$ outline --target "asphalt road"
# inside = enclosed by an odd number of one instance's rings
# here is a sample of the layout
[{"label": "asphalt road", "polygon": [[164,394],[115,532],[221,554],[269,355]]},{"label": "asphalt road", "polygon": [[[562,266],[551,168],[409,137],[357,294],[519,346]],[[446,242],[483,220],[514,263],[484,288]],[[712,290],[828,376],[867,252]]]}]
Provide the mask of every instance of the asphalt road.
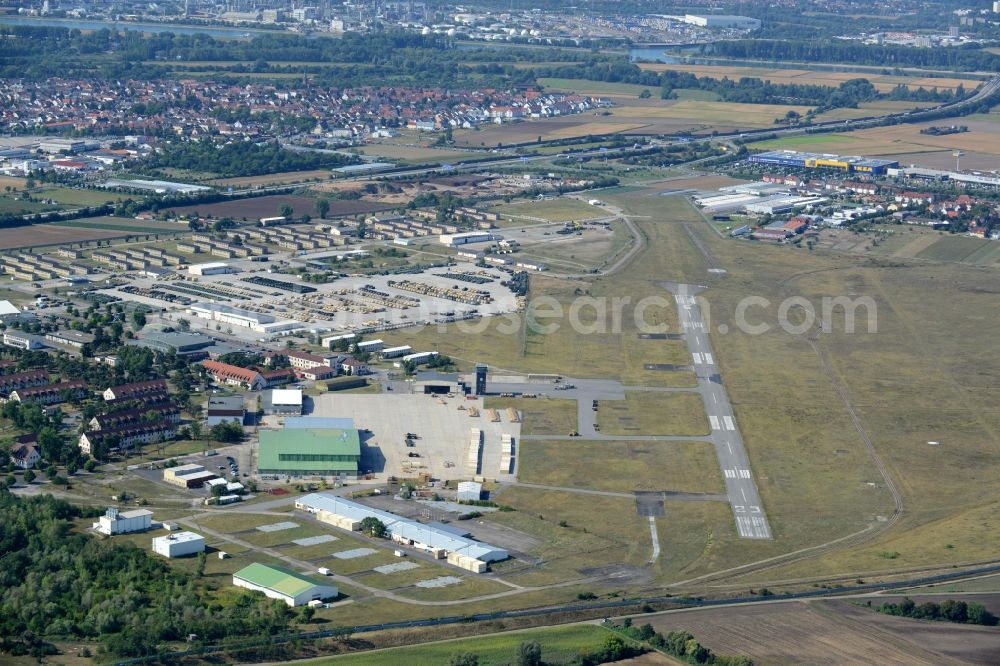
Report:
[{"label": "asphalt road", "polygon": [[721,380],[712,349],[710,337],[695,295],[704,288],[692,285],[670,283],[665,286],[674,294],[688,347],[692,356],[698,383],[698,390],[703,399],[712,432],[710,439],[715,448],[736,522],[739,537],[749,539],[770,539],[772,535],[758,492],[740,432],[734,416],[733,409]]}]

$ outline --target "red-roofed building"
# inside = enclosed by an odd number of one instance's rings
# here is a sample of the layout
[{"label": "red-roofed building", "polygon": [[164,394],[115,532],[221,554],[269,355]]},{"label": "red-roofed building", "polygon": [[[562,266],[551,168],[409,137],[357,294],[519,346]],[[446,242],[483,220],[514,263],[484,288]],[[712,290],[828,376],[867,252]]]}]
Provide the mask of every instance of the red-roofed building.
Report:
[{"label": "red-roofed building", "polygon": [[259,371],[240,367],[216,361],[204,360],[202,364],[215,382],[233,386],[238,386],[252,390],[260,390],[266,387],[266,381]]}]

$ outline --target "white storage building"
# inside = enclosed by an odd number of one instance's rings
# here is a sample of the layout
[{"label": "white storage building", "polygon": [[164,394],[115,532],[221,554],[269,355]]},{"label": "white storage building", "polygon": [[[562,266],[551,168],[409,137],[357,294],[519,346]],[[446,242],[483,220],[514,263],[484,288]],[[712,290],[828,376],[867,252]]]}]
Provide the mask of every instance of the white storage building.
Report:
[{"label": "white storage building", "polygon": [[240,270],[224,262],[210,262],[208,263],[194,264],[188,267],[188,274],[202,276],[220,274],[236,273]]},{"label": "white storage building", "polygon": [[501,561],[509,557],[506,550],[459,535],[435,525],[425,524],[332,495],[317,493],[312,493],[299,498],[295,504],[296,508],[314,514],[318,520],[346,529],[358,530],[362,519],[373,516],[386,525],[388,533],[394,542],[414,547],[423,550],[440,559],[448,558],[448,562],[470,571],[481,573],[485,571],[489,562]]},{"label": "white storage building", "polygon": [[440,354],[436,351],[429,351],[427,352],[421,352],[410,354],[403,356],[399,365],[401,366],[403,362],[411,362],[416,365],[420,365],[426,363]]},{"label": "white storage building", "polygon": [[298,416],[302,414],[303,400],[303,394],[301,390],[295,389],[275,389],[271,391],[270,409],[270,413],[281,415],[294,415]]},{"label": "white storage building", "polygon": [[376,352],[382,350],[384,347],[384,341],[380,339],[370,340],[360,342],[355,345],[355,348],[360,352]]},{"label": "white storage building", "polygon": [[205,550],[205,540],[203,536],[189,531],[182,531],[158,537],[152,538],[152,550],[156,553],[165,557],[172,558],[195,554]]},{"label": "white storage building", "polygon": [[144,509],[120,512],[116,507],[109,507],[104,515],[100,517],[98,522],[92,525],[95,530],[106,535],[114,535],[144,531],[151,528],[152,512]]},{"label": "white storage building", "polygon": [[383,359],[389,359],[404,356],[412,351],[412,347],[408,345],[398,346],[384,349],[380,352]]},{"label": "white storage building", "polygon": [[441,244],[451,247],[472,243],[489,242],[500,238],[493,234],[482,232],[462,232],[464,233],[446,234],[441,234],[439,240]]},{"label": "white storage building", "polygon": [[458,484],[457,493],[457,499],[461,501],[477,501],[481,499],[482,489],[482,484],[477,482],[467,481],[463,481]]}]

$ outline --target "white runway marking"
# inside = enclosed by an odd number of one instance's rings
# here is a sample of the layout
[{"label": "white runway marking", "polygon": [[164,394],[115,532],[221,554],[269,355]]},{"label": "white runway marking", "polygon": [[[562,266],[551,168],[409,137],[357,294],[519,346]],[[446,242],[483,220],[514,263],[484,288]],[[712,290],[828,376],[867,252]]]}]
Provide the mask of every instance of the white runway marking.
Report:
[{"label": "white runway marking", "polygon": [[727,448],[731,456],[733,453],[731,442],[728,442],[727,440]]},{"label": "white runway marking", "polygon": [[735,470],[731,469],[723,469],[725,478],[729,479],[730,478],[736,478],[736,474]]},{"label": "white runway marking", "polygon": [[692,353],[693,362],[697,365],[702,363],[702,357],[701,353],[695,352],[696,353]]},{"label": "white runway marking", "polygon": [[712,396],[714,405],[715,404],[719,403],[718,402],[717,396],[713,394]]},{"label": "white runway marking", "polygon": [[728,416],[723,416],[723,420],[725,425],[725,430],[735,431],[735,425],[732,417]]},{"label": "white runway marking", "polygon": [[715,431],[719,429],[719,420],[717,416],[711,415],[709,417],[711,430]]},{"label": "white runway marking", "polygon": [[713,357],[711,353],[704,353],[705,363],[709,365],[713,365],[714,364]]},{"label": "white runway marking", "polygon": [[657,560],[660,554],[660,547],[658,539],[658,534],[654,516],[649,516],[649,521],[652,544],[652,553],[649,562],[651,564]]},{"label": "white runway marking", "polygon": [[739,469],[737,471],[739,478],[748,479],[752,477],[750,470],[746,469]]},{"label": "white runway marking", "polygon": [[741,494],[745,502],[746,500],[747,502],[747,497],[744,489],[741,488]]}]

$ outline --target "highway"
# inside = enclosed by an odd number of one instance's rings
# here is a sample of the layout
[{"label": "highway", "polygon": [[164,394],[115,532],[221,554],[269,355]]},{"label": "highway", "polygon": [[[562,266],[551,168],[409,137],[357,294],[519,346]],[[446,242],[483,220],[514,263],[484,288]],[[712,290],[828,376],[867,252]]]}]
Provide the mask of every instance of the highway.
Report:
[{"label": "highway", "polygon": [[711,430],[711,440],[714,446],[723,476],[729,501],[732,508],[739,536],[748,539],[770,539],[772,535],[758,492],[743,442],[730,401],[720,377],[708,330],[695,295],[704,288],[692,285],[669,283],[667,287],[674,295],[688,348],[691,354],[698,384]]}]

